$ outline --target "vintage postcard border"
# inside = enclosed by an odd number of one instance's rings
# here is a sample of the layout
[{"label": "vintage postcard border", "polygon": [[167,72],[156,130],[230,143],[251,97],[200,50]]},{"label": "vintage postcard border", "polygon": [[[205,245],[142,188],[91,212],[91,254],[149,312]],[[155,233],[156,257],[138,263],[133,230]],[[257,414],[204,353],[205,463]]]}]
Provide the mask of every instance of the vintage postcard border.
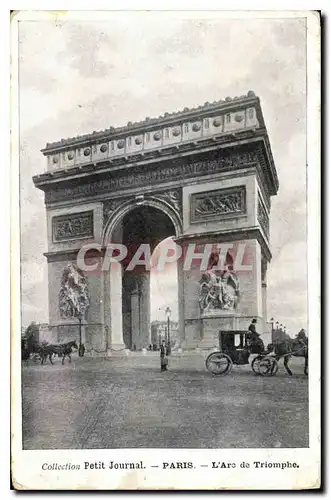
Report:
[{"label": "vintage postcard border", "polygon": [[[20,20],[35,19],[46,19],[53,17],[71,19],[92,17],[90,12],[51,13],[37,11],[16,13],[12,20],[12,70],[11,113],[12,118],[11,195],[12,202],[11,213],[12,234],[11,239],[11,333],[12,343],[11,366],[12,406],[11,416],[12,426],[12,479],[16,489],[77,489],[81,490],[102,489],[179,489],[306,489],[319,487],[320,481],[320,321],[320,280],[316,270],[320,268],[319,254],[320,244],[320,127],[320,21],[317,13],[307,12],[236,12],[236,17],[307,17],[307,77],[308,89],[307,110],[308,118],[307,165],[308,179],[307,190],[308,224],[309,328],[314,333],[314,341],[309,344],[310,357],[309,364],[314,367],[309,373],[309,433],[310,445],[308,449],[273,449],[169,450],[148,449],[100,450],[22,451],[22,440],[20,349],[20,249],[19,218],[19,163],[18,106],[17,25]],[[275,470],[265,472],[240,469],[240,474],[228,469],[219,474],[207,468],[200,468],[195,471],[165,471],[152,467],[165,460],[193,462],[201,467],[213,460],[221,460],[239,463],[245,461],[297,461],[300,465],[299,469]],[[41,464],[48,461],[79,463],[88,461],[110,460],[116,456],[117,462],[128,457],[133,461],[143,461],[147,467],[142,471],[73,471],[69,474],[64,472],[53,475],[42,473]],[[191,12],[190,17],[207,17],[211,13]],[[216,12],[212,15],[229,16],[227,12]],[[99,12],[92,15],[105,18],[105,13]]]}]

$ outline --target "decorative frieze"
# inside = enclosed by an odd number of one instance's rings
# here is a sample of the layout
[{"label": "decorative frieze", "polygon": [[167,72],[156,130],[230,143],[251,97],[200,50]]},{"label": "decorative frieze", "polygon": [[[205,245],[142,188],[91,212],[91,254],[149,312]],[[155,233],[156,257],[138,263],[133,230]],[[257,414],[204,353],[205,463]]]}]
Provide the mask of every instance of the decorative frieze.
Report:
[{"label": "decorative frieze", "polygon": [[205,192],[195,193],[191,195],[190,214],[191,223],[208,221],[218,219],[219,217],[245,215],[246,211],[246,193],[245,186],[238,186],[238,187],[227,189],[216,190]]},{"label": "decorative frieze", "polygon": [[268,240],[269,238],[269,217],[267,212],[261,200],[259,198],[258,203],[258,216],[257,214],[258,221]]},{"label": "decorative frieze", "polygon": [[103,225],[105,226],[107,222],[114,212],[121,206],[125,204],[129,201],[135,201],[139,203],[140,198],[142,201],[151,199],[155,200],[156,199],[169,205],[174,209],[180,218],[181,218],[182,203],[181,198],[181,190],[177,189],[158,193],[150,193],[143,195],[138,195],[135,197],[126,197],[114,199],[110,199],[103,202]]},{"label": "decorative frieze", "polygon": [[158,165],[153,168],[135,173],[130,173],[127,171],[112,173],[110,172],[108,178],[79,185],[62,188],[58,187],[50,190],[45,193],[45,199],[46,203],[51,203],[76,198],[93,196],[111,192],[118,189],[125,189],[134,188],[146,185],[155,184],[171,180],[174,181],[197,176],[217,173],[224,170],[246,166],[250,164],[256,164],[258,161],[258,151],[244,151],[221,156],[215,160],[204,160],[197,162],[177,164],[170,164]]},{"label": "decorative frieze", "polygon": [[[237,110],[228,110],[225,115],[221,110],[215,109],[212,114],[204,112],[200,117],[195,116],[190,119],[184,119],[176,123],[167,123],[145,130],[132,130],[128,128],[124,137],[122,133],[117,137],[112,134],[98,138],[98,134],[92,134],[88,142],[82,136],[83,142],[75,147],[75,141],[67,147],[56,148],[50,153],[47,148],[43,151],[45,155],[50,157],[48,163],[48,171],[55,172],[67,169],[73,169],[80,165],[84,165],[88,162],[97,163],[106,159],[114,160],[132,158],[138,153],[158,155],[161,151],[166,153],[171,146],[185,148],[191,143],[203,147],[208,143],[212,144],[216,141],[232,140],[232,133],[244,134],[251,132],[253,128],[260,128],[255,112],[255,108],[241,107]],[[248,111],[253,108],[254,119],[249,118]],[[58,162],[51,161],[60,154],[60,158]]]},{"label": "decorative frieze", "polygon": [[84,212],[53,217],[52,220],[52,228],[53,242],[59,242],[73,239],[86,238],[92,238],[94,234],[93,217],[93,211]]}]

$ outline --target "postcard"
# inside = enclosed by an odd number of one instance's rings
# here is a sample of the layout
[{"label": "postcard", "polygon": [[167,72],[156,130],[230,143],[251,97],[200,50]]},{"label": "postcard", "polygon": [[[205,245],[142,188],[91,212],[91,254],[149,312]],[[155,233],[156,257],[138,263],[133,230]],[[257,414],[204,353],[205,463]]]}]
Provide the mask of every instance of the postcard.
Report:
[{"label": "postcard", "polygon": [[321,484],[320,319],[320,15],[313,11],[119,10],[103,11],[16,11],[11,18],[12,55],[11,260],[12,301],[11,406],[12,439],[11,468],[13,487],[18,490],[274,490],[319,489]]}]

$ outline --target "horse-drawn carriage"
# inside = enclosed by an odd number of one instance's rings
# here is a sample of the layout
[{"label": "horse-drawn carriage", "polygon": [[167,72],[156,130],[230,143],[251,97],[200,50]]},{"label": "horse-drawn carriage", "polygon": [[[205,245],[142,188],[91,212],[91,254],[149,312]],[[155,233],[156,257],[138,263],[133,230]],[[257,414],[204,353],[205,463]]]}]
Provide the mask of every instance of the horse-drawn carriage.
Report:
[{"label": "horse-drawn carriage", "polygon": [[57,355],[62,358],[62,364],[64,364],[65,357],[68,357],[70,363],[71,359],[72,348],[78,349],[76,341],[71,341],[65,344],[56,345],[52,345],[45,343],[38,343],[33,336],[21,339],[21,356],[23,361],[27,361],[31,358],[36,362],[39,360],[43,365],[47,359],[47,357],[52,365],[53,363],[52,359],[53,355]]},{"label": "horse-drawn carriage", "polygon": [[[224,375],[230,373],[234,365],[249,365],[251,362],[251,367],[254,373],[266,376],[272,376],[276,374],[278,370],[278,363],[274,356],[270,356],[270,351],[265,350],[262,340],[253,336],[251,332],[241,331],[219,331],[219,351],[214,352],[209,355],[206,360],[206,366],[207,370],[215,375]],[[256,355],[252,361],[250,361],[250,355]]]}]

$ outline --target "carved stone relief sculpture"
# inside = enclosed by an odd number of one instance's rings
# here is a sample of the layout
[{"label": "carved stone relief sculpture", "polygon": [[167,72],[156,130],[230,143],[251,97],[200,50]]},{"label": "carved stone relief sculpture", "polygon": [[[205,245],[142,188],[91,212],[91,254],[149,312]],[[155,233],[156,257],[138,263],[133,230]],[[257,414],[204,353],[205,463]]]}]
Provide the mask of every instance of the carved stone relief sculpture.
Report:
[{"label": "carved stone relief sculpture", "polygon": [[198,300],[201,313],[206,313],[211,310],[235,310],[238,305],[240,294],[239,280],[235,272],[233,271],[231,266],[228,266],[226,270],[220,273],[213,270],[209,270],[203,274],[199,282],[200,286],[199,296]]},{"label": "carved stone relief sculpture", "polygon": [[128,201],[128,198],[122,198],[118,199],[113,199],[107,200],[103,202],[103,225],[105,225],[115,210],[121,205]]},{"label": "carved stone relief sculpture", "polygon": [[93,211],[84,212],[53,217],[52,221],[52,225],[53,241],[56,242],[73,239],[87,237],[85,238],[93,237],[94,232],[93,227]]},{"label": "carved stone relief sculpture", "polygon": [[245,193],[245,186],[241,186],[234,189],[226,189],[192,194],[191,199],[191,222],[198,222],[213,219],[218,216],[237,215],[245,214],[246,210]]},{"label": "carved stone relief sculpture", "polygon": [[178,188],[178,190],[173,190],[167,191],[160,193],[156,193],[155,196],[158,200],[164,201],[171,205],[177,213],[179,216],[181,213],[181,192]]}]

